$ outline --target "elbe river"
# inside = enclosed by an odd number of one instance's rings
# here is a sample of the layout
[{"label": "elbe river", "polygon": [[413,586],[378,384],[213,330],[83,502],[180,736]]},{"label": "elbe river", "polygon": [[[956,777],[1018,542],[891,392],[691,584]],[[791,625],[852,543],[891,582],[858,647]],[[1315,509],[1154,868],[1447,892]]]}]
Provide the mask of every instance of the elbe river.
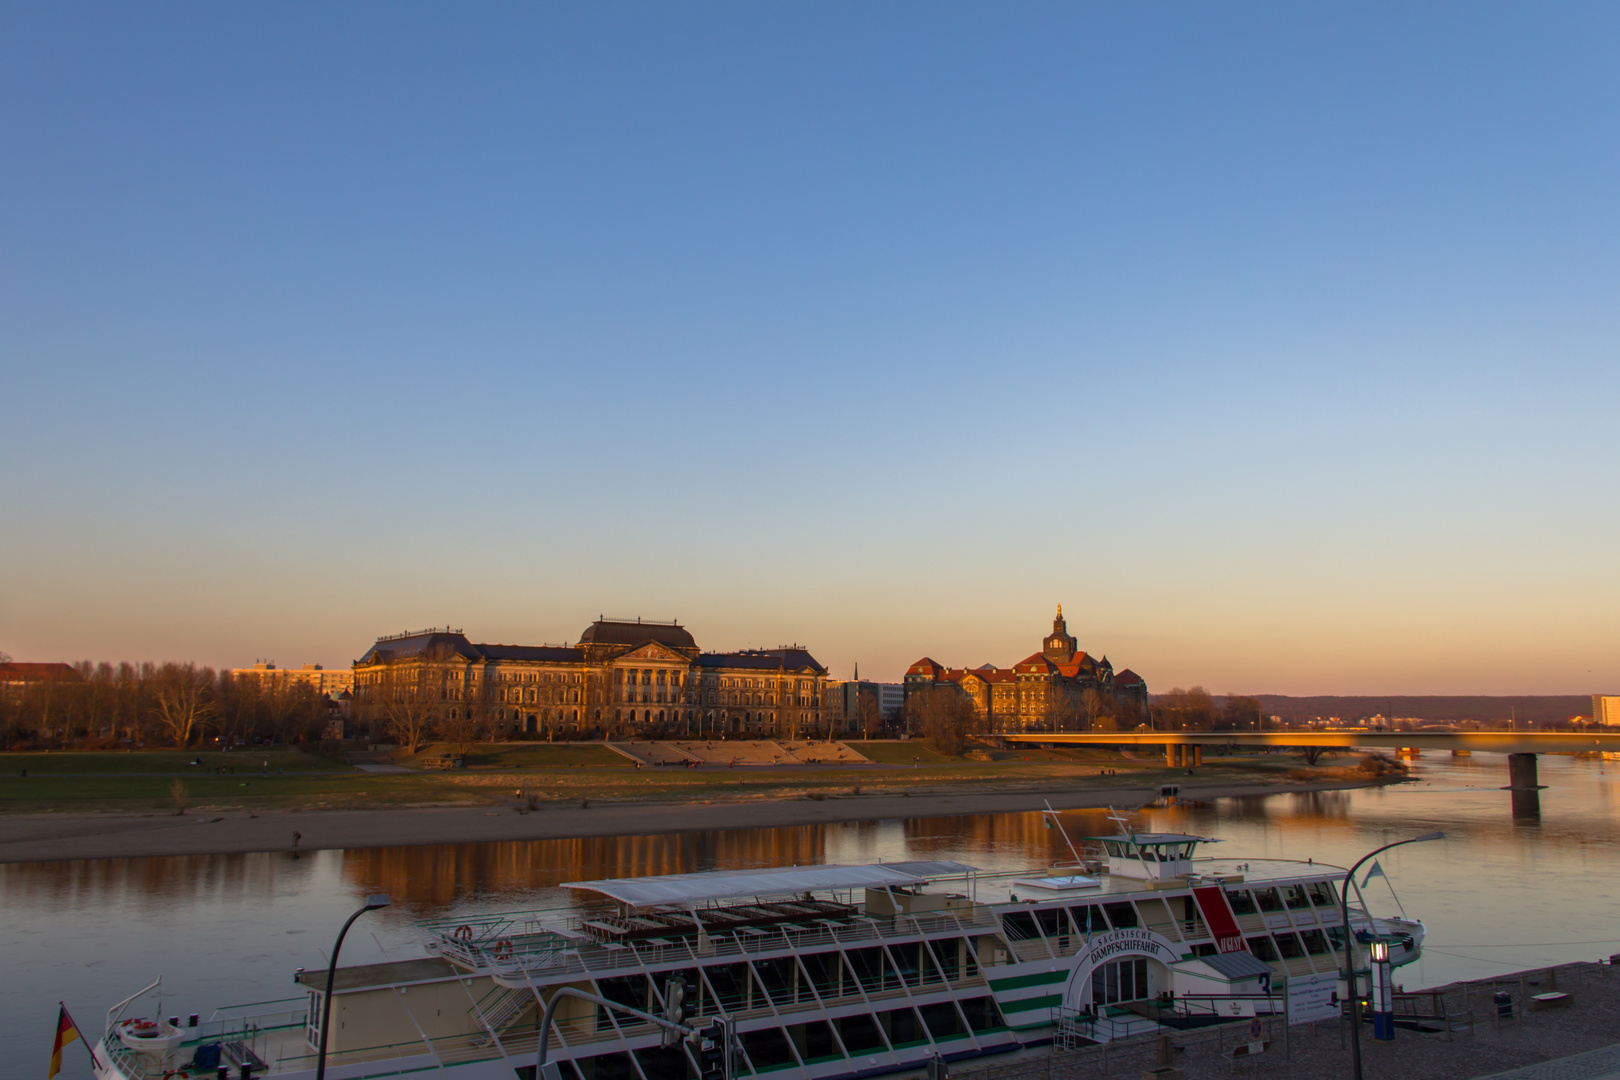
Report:
[{"label": "elbe river", "polygon": [[[494,911],[568,907],[576,901],[561,881],[732,868],[948,857],[992,870],[1043,866],[1069,858],[1060,832],[1046,828],[1035,797],[1030,812],[665,835],[316,852],[70,861],[0,866],[0,1080],[42,1077],[48,1061],[58,1002],[63,1000],[91,1040],[99,1037],[109,1007],[161,975],[163,1015],[208,1014],[218,1007],[301,995],[293,983],[294,969],[323,967],[337,929],[367,893],[387,892],[395,905],[359,920],[342,949],[346,965],[422,955],[416,919]],[[1447,840],[1395,849],[1378,857],[1389,881],[1373,878],[1365,893],[1376,915],[1408,913],[1429,927],[1424,957],[1396,975],[1410,989],[1620,953],[1615,897],[1620,863],[1615,782],[1620,762],[1544,756],[1540,759],[1541,813],[1538,820],[1515,819],[1510,811],[1506,759],[1495,754],[1461,758],[1430,754],[1415,763],[1412,782],[1380,788],[1225,799],[1145,808],[1133,817],[1139,829],[1186,831],[1223,840],[1202,853],[1228,858],[1293,858],[1346,866],[1382,843],[1439,829]],[[1073,837],[1115,831],[1102,811],[1069,811],[1061,819]],[[64,1055],[65,1075],[89,1077],[88,1054],[77,1043]]]}]

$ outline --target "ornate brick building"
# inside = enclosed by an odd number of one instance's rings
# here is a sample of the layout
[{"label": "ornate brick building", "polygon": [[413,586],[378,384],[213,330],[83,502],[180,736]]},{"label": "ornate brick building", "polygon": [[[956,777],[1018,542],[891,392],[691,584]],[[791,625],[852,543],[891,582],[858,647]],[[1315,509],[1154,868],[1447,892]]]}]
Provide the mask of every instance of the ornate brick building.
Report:
[{"label": "ornate brick building", "polygon": [[977,668],[948,668],[925,656],[907,670],[904,681],[908,698],[919,690],[956,686],[971,699],[984,731],[995,733],[1081,729],[1102,715],[1117,719],[1146,715],[1148,692],[1144,679],[1128,669],[1116,674],[1106,656],[1098,659],[1078,649],[1077,640],[1069,634],[1060,604],[1050,632],[1039,651],[1006,669],[987,664]]},{"label": "ornate brick building", "polygon": [[433,629],[380,638],[354,665],[355,705],[362,711],[413,703],[430,712],[434,721],[476,718],[502,731],[550,734],[564,738],[643,732],[695,737],[725,735],[794,739],[827,734],[826,670],[801,646],[725,653],[703,653],[688,630],[674,622],[599,619],[583,631],[577,644],[528,646],[472,643],[460,630]]}]

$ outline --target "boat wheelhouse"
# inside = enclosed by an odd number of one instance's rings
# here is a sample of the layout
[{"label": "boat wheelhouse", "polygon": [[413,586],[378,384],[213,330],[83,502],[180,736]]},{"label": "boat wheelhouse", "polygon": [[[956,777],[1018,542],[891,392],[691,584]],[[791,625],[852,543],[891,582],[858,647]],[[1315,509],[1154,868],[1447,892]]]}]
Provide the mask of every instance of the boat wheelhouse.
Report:
[{"label": "boat wheelhouse", "polygon": [[[1313,863],[1193,859],[1202,837],[1127,833],[1097,838],[1103,861],[995,874],[959,862],[931,861],[794,867],[571,882],[579,907],[424,922],[423,957],[339,969],[334,983],[327,1073],[335,1080],[357,1080],[426,1069],[456,1080],[534,1080],[542,1009],[564,985],[633,1009],[662,1013],[672,984],[682,983],[688,1023],[728,1019],[739,1036],[738,1073],[815,1080],[900,1072],[928,1063],[1010,1053],[1053,1043],[1101,1042],[1165,1026],[1185,1026],[1275,1009],[1280,979],[1333,981],[1346,943],[1336,884],[1343,870]],[[250,1077],[313,1077],[325,970],[296,975],[305,998],[222,1014],[193,1026],[169,1053],[139,1052],[119,1036],[123,1005],[113,1011],[95,1055],[97,1080],[155,1080],[166,1075],[213,1077],[217,1066],[247,1067]],[[657,1025],[594,1002],[559,998],[548,1048],[564,1080],[687,1080],[699,1073],[695,1049],[683,1042],[667,1047]],[[1356,933],[1404,934],[1404,961],[1416,958],[1423,927],[1370,919],[1352,909]]]}]

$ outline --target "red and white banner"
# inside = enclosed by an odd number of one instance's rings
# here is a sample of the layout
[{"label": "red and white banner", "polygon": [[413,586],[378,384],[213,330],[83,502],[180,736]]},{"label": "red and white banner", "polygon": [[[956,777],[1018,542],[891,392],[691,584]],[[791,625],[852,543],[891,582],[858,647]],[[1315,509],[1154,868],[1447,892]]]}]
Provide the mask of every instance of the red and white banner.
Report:
[{"label": "red and white banner", "polygon": [[1217,942],[1219,953],[1247,951],[1247,945],[1238,926],[1223,888],[1216,886],[1195,887],[1192,891],[1205,920]]}]

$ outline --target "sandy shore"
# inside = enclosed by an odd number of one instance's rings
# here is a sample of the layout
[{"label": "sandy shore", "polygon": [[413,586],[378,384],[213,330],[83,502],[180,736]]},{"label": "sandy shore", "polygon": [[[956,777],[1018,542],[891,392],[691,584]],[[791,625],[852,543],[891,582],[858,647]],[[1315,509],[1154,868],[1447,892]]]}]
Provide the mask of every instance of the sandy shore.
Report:
[{"label": "sandy shore", "polygon": [[[185,815],[39,814],[0,817],[0,862],[33,862],[75,859],[218,854],[289,850],[299,832],[298,850],[383,847],[536,840],[826,824],[855,821],[1040,810],[1043,798],[1059,809],[1138,806],[1157,796],[1157,787],[1123,786],[1101,789],[878,795],[815,800],[803,798],[671,803],[623,802],[544,806],[535,812],[519,813],[516,807],[425,807],[405,809],[193,812]],[[1339,789],[1368,785],[1342,782],[1325,784],[1234,784],[1182,785],[1186,797],[1199,799]]]}]

